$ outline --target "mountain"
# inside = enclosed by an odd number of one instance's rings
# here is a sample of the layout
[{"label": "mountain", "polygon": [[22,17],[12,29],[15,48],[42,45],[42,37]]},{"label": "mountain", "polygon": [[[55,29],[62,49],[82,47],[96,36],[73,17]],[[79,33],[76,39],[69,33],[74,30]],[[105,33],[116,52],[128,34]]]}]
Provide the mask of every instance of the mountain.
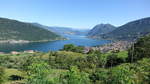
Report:
[{"label": "mountain", "polygon": [[0,18],[0,42],[35,42],[48,41],[61,39],[62,37],[48,30],[35,26],[32,25],[28,23],[22,22],[15,20],[8,19],[4,18]]},{"label": "mountain", "polygon": [[116,30],[116,27],[110,24],[99,24],[97,25],[93,28],[93,29],[88,32],[87,36],[90,37],[99,38],[100,36],[100,35],[108,33],[114,30],[115,28]]},{"label": "mountain", "polygon": [[136,39],[142,36],[146,35],[150,33],[150,17],[147,18],[145,18],[133,21],[123,25],[119,27],[113,31],[109,33],[102,35],[103,38],[109,39],[124,40],[130,40],[128,41]]},{"label": "mountain", "polygon": [[87,34],[89,30],[87,29],[88,30],[83,30],[75,29],[67,27],[51,27],[47,26],[37,23],[31,23],[32,25],[37,26],[42,28],[47,29],[56,33],[60,35],[67,34],[81,35],[86,35]]}]

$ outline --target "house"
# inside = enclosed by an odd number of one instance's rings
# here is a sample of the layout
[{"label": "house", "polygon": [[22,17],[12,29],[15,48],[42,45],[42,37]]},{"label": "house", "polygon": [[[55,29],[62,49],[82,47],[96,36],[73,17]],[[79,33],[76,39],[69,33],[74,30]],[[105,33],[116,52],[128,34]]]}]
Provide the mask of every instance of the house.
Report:
[{"label": "house", "polygon": [[25,53],[34,53],[34,50],[27,50],[25,51],[23,52]]},{"label": "house", "polygon": [[20,52],[14,51],[12,51],[11,54],[15,55],[20,54]]},{"label": "house", "polygon": [[6,54],[4,52],[0,52],[0,54]]},{"label": "house", "polygon": [[89,52],[90,51],[90,47],[85,47],[83,51],[84,54],[85,52],[85,54]]}]

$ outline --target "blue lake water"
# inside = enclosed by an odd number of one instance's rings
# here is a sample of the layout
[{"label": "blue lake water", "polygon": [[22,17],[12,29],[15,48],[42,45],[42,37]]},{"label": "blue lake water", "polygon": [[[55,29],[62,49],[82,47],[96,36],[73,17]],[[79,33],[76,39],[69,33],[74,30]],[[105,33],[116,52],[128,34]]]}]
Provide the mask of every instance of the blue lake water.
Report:
[{"label": "blue lake water", "polygon": [[52,51],[56,51],[60,49],[62,49],[65,44],[72,44],[80,46],[94,46],[106,44],[111,42],[112,41],[104,40],[98,40],[87,38],[86,36],[72,35],[63,35],[69,39],[70,40],[61,40],[48,42],[34,43],[19,44],[15,44],[1,43],[0,46],[0,52],[6,52],[17,51],[32,50],[40,51],[45,52]]}]

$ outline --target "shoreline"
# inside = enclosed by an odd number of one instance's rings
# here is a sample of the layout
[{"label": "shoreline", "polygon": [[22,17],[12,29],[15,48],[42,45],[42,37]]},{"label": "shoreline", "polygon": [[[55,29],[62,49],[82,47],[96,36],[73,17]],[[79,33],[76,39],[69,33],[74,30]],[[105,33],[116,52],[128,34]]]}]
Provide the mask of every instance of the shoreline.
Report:
[{"label": "shoreline", "polygon": [[131,42],[135,42],[137,40],[128,40],[124,39],[120,40],[122,39],[118,40],[120,39],[108,38],[97,37],[93,37],[87,36],[87,38],[89,38],[99,40],[109,40],[113,42],[113,43],[123,41]]},{"label": "shoreline", "polygon": [[15,44],[21,44],[28,43],[41,42],[47,42],[52,41],[65,40],[69,40],[65,38],[61,38],[61,39],[48,40],[43,40],[35,41],[23,40],[12,40],[14,39],[10,40],[0,40],[0,43],[4,43]]}]

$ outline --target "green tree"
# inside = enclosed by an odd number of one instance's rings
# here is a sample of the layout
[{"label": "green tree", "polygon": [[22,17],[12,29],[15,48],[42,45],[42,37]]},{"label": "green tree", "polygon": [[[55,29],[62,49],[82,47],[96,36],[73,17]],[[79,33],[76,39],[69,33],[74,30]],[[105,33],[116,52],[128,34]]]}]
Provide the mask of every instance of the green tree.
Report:
[{"label": "green tree", "polygon": [[76,46],[72,44],[68,44],[64,45],[64,46],[62,50],[75,52],[82,53],[84,48],[81,46]]},{"label": "green tree", "polygon": [[48,76],[50,73],[50,69],[48,65],[49,64],[43,63],[34,63],[30,66],[29,67],[28,75],[28,79],[27,83],[30,84],[50,84],[50,80],[49,82]]},{"label": "green tree", "polygon": [[108,70],[103,68],[98,68],[100,69],[96,69],[96,71],[91,74],[90,77],[90,78],[94,84],[107,84],[107,82],[109,79],[109,75]]},{"label": "green tree", "polygon": [[141,59],[145,57],[149,58],[150,56],[150,51],[149,53],[150,49],[150,35],[143,37],[139,39],[138,40],[137,42],[133,44],[131,48],[129,50],[128,60],[129,62],[133,62]]},{"label": "green tree", "polygon": [[100,65],[101,59],[100,61],[101,56],[101,52],[96,50],[97,51],[92,51],[94,50],[90,51],[90,53],[88,53],[87,60],[87,62],[91,63],[95,65],[96,65],[96,67]]},{"label": "green tree", "polygon": [[[136,73],[136,81],[135,79],[136,83],[137,84],[150,84],[150,59],[145,58],[139,61],[135,64],[134,64],[132,68],[137,72]],[[135,68],[133,68],[133,67],[134,67]]]},{"label": "green tree", "polygon": [[118,59],[116,54],[115,53],[111,53],[113,54],[108,55],[107,60],[107,66],[109,67],[113,67],[113,66],[118,64],[117,59]]},{"label": "green tree", "polygon": [[21,58],[23,59],[19,59],[23,61],[21,61],[21,65],[20,68],[23,70],[27,71],[29,69],[28,66],[29,66],[33,63],[35,62],[34,56],[28,56],[24,57]]},{"label": "green tree", "polygon": [[68,51],[73,51],[75,46],[72,44],[66,44],[65,46],[64,44],[63,50]]},{"label": "green tree", "polygon": [[78,68],[76,66],[72,66],[69,71],[70,72],[67,72],[66,78],[67,76],[66,81],[65,83],[70,84],[89,84],[90,82],[90,80],[88,74],[84,72],[80,72]]},{"label": "green tree", "polygon": [[5,76],[4,78],[4,68],[2,67],[0,67],[0,84],[3,84]]},{"label": "green tree", "polygon": [[108,84],[137,84],[135,83],[135,79],[136,75],[135,77],[135,72],[133,69],[132,70],[130,66],[132,66],[130,64],[125,64],[121,65],[117,67],[111,69],[110,71],[109,78],[107,78],[111,80],[108,80]]},{"label": "green tree", "polygon": [[107,55],[103,54],[102,54],[98,56],[99,65],[103,68],[105,68],[107,61]]}]

